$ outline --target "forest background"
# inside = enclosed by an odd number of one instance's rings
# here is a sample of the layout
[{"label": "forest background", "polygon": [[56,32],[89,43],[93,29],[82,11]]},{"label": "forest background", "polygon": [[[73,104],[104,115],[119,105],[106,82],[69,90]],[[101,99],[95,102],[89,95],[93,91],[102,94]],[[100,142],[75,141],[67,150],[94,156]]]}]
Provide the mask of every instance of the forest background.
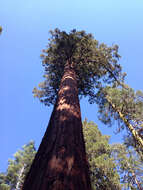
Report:
[{"label": "forest background", "polygon": [[[47,126],[51,113],[52,107],[45,107],[44,105],[40,104],[38,100],[33,98],[32,93],[32,88],[42,81],[43,70],[40,58],[41,50],[44,49],[47,44],[49,36],[48,31],[57,27],[63,30],[69,31],[75,28],[78,30],[84,30],[92,33],[99,42],[103,42],[109,45],[115,44],[119,44],[119,52],[122,57],[119,62],[123,67],[123,71],[127,73],[126,83],[136,90],[137,89],[143,90],[143,84],[142,86],[143,77],[142,72],[143,68],[142,59],[143,47],[142,49],[143,39],[142,35],[143,33],[143,1],[139,0],[127,1],[119,0],[114,1],[112,0],[101,0],[100,2],[96,0],[83,1],[79,0],[74,0],[70,2],[64,0],[60,1],[56,0],[50,1],[42,0],[20,1],[16,0],[12,1],[8,0],[2,0],[0,3],[0,25],[2,25],[3,29],[2,35],[0,37],[0,78],[1,84],[0,103],[1,107],[0,111],[1,119],[1,124],[0,143],[1,147],[0,160],[0,171],[6,170],[8,158],[9,158],[24,144],[33,138],[36,143],[36,147],[38,147]],[[110,143],[117,142],[122,142],[123,134],[114,135],[115,128],[111,128],[111,129],[99,122],[97,115],[97,108],[95,104],[91,105],[83,98],[81,102],[82,119],[86,118],[95,122],[103,134],[111,135]]]}]

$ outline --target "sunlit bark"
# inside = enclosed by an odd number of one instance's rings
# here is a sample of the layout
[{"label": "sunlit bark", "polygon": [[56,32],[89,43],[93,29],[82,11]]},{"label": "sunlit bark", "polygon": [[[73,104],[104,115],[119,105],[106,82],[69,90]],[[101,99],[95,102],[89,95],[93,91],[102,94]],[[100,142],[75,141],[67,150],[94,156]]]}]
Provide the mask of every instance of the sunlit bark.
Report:
[{"label": "sunlit bark", "polygon": [[33,163],[24,183],[23,190],[91,190],[90,180],[89,173],[88,164],[86,158],[85,148],[82,130],[81,114],[78,96],[78,91],[76,79],[76,75],[73,68],[67,63],[65,69],[64,74],[62,78],[60,88],[58,94],[57,102],[54,107],[50,120],[49,124],[40,146]]}]

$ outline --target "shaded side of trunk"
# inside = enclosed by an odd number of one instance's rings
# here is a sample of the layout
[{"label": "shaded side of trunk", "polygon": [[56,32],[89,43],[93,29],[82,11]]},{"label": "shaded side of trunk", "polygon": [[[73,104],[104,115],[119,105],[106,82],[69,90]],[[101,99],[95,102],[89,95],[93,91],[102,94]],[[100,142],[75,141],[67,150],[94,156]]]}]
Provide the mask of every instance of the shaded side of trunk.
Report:
[{"label": "shaded side of trunk", "polygon": [[62,78],[60,88],[58,94],[57,102],[52,113],[48,127],[32,165],[24,183],[23,190],[91,190],[91,186],[90,181],[88,164],[86,158],[85,148],[82,130],[81,114],[78,96],[78,91],[76,79],[76,75],[73,69],[68,63],[65,68],[64,74]]},{"label": "shaded side of trunk", "polygon": [[143,140],[139,135],[138,133],[134,128],[128,121],[121,112],[121,110],[120,112],[112,102],[108,96],[106,96],[107,101],[109,102],[112,107],[119,115],[122,120],[128,128],[130,131],[133,137],[138,144],[139,146],[143,148]]}]

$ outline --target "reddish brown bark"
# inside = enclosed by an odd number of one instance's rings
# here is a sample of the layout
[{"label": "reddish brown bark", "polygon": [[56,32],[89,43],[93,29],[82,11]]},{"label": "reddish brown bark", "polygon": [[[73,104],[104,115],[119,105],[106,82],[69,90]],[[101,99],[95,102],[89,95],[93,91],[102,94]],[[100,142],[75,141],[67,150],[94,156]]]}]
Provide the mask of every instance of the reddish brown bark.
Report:
[{"label": "reddish brown bark", "polygon": [[24,183],[23,190],[91,190],[91,186],[90,181],[88,165],[86,158],[85,148],[82,130],[81,114],[78,96],[78,91],[76,79],[76,75],[73,69],[67,64],[65,68],[64,74],[62,78],[60,88],[58,94],[57,102],[52,113],[48,127],[35,158],[33,163]]}]

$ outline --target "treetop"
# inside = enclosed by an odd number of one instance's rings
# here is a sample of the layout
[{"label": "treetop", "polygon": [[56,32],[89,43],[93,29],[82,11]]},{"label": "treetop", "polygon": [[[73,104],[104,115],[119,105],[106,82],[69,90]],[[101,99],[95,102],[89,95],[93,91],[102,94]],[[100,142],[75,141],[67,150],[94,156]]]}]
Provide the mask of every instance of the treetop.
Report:
[{"label": "treetop", "polygon": [[41,102],[43,102],[47,105],[54,104],[56,99],[61,79],[63,75],[65,65],[68,61],[70,65],[75,71],[77,76],[78,88],[80,96],[89,96],[89,102],[92,103],[95,101],[96,95],[96,89],[100,88],[103,84],[110,84],[121,77],[121,66],[117,63],[120,57],[118,53],[118,45],[113,45],[110,47],[103,43],[99,44],[99,42],[94,38],[92,34],[88,34],[84,31],[77,31],[74,29],[68,33],[64,31],[60,31],[59,29],[55,29],[54,31],[50,31],[51,38],[49,40],[47,48],[43,50],[43,54],[41,56],[42,60],[42,64],[45,71],[44,75],[45,81],[39,84],[40,89],[34,88],[33,92],[35,97],[39,98]]}]

